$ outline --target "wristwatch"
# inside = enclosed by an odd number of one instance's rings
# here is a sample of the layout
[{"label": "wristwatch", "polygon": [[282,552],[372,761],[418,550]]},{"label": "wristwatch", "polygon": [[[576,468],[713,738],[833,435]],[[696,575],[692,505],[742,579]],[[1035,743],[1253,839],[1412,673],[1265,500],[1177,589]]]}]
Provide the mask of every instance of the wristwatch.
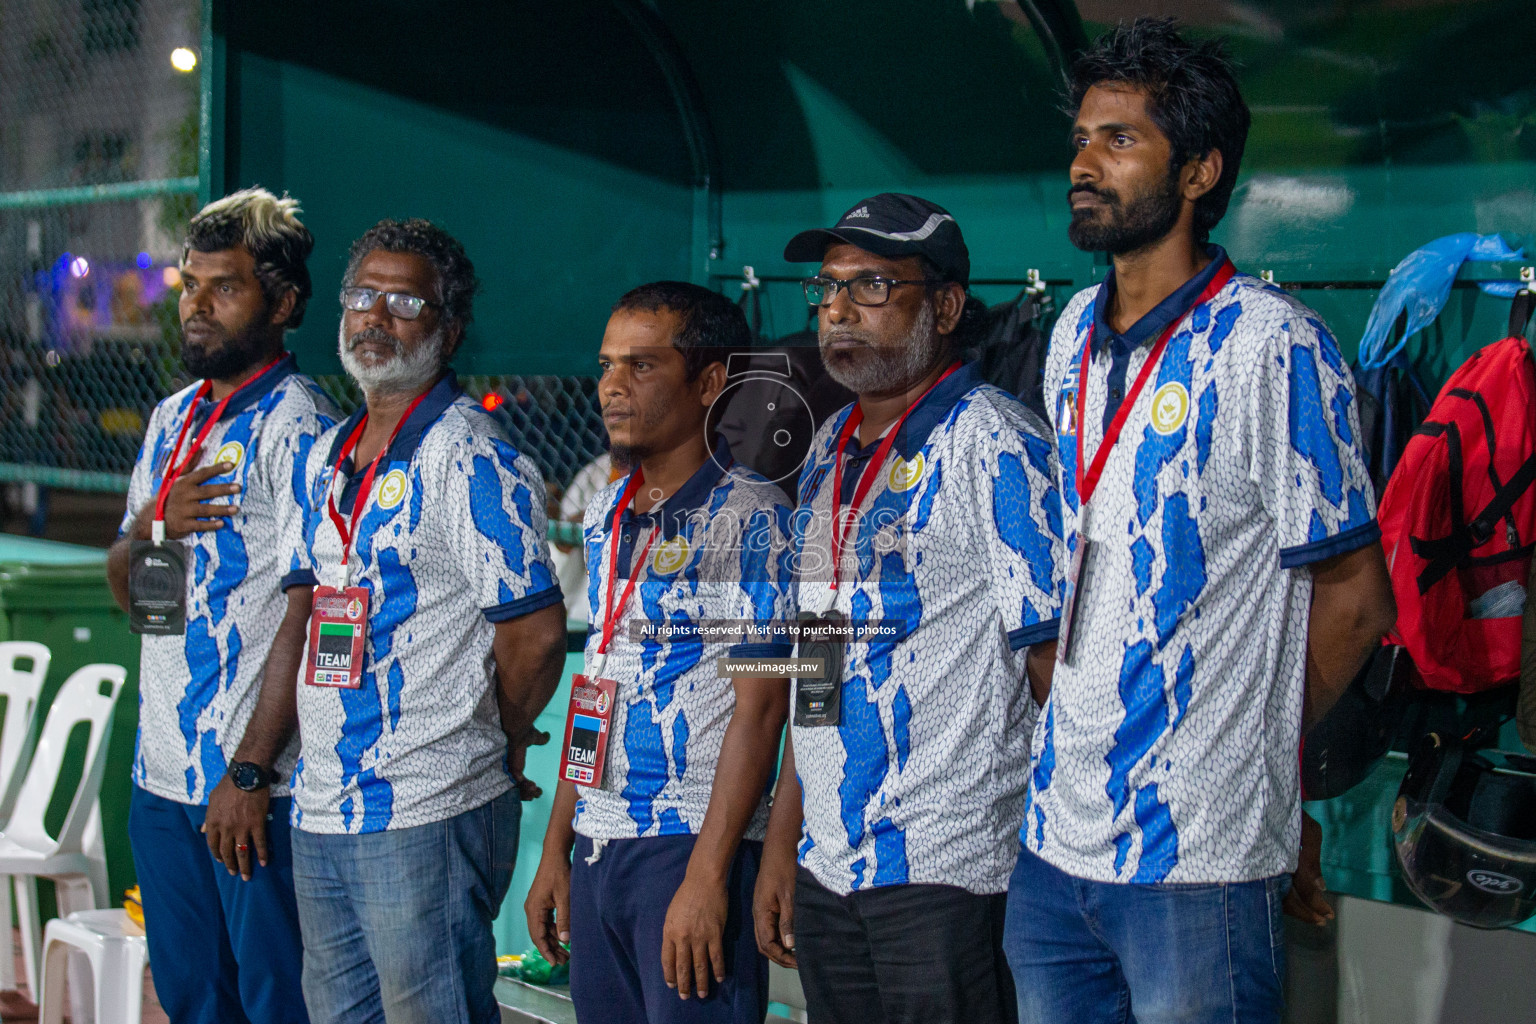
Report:
[{"label": "wristwatch", "polygon": [[243,761],[230,762],[228,772],[235,786],[242,791],[251,792],[265,788],[280,780],[278,774],[253,762]]}]

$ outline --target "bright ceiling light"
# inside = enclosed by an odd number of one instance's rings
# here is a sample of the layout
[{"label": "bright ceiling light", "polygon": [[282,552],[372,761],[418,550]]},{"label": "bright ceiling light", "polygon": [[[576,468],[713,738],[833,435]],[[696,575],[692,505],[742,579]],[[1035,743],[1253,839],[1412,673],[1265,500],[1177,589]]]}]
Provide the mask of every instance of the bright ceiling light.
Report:
[{"label": "bright ceiling light", "polygon": [[174,69],[180,72],[189,73],[195,69],[198,59],[194,51],[186,47],[178,47],[171,52],[170,60]]}]

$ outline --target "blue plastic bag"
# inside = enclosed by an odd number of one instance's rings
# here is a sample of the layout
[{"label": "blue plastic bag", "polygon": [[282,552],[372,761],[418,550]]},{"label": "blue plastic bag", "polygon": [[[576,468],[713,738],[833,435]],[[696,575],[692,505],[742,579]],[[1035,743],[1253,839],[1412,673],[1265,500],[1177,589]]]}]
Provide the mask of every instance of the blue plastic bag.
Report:
[{"label": "blue plastic bag", "polygon": [[[1520,260],[1524,258],[1524,249],[1510,248],[1500,236],[1459,233],[1437,239],[1410,254],[1395,267],[1380,292],[1371,313],[1359,350],[1358,362],[1365,369],[1382,369],[1406,346],[1407,340],[1434,320],[1447,301],[1453,282],[1463,263],[1469,260],[1480,261]],[[1483,293],[1512,298],[1521,286],[1517,281],[1480,282]],[[1393,325],[1404,308],[1408,312],[1405,336],[1389,349],[1384,348],[1390,341]]]}]

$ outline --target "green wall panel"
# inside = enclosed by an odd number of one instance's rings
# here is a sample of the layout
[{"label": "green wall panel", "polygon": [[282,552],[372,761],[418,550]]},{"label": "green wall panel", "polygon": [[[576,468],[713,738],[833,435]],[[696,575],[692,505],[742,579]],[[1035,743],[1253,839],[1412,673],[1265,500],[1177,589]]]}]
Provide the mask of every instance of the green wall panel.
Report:
[{"label": "green wall panel", "polygon": [[693,196],[690,189],[299,66],[245,53],[240,60],[238,185],[259,183],[287,190],[300,199],[318,244],[310,265],[317,296],[294,344],[307,370],[322,373],[340,372],[335,352],[339,308],[335,300],[349,243],[380,218],[421,216],[438,222],[464,243],[482,282],[474,323],[456,364],[461,373],[573,373],[588,371],[611,303],[628,287],[655,278],[688,276]]}]

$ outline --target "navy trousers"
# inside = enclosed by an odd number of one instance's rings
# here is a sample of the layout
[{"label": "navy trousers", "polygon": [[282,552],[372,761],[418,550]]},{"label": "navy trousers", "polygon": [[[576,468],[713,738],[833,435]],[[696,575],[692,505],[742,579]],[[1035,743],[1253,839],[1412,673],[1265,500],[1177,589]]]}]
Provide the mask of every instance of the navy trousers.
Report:
[{"label": "navy trousers", "polygon": [[201,831],[207,808],[164,799],[134,786],[130,803],[129,836],[142,896],[155,993],[173,1024],[309,1024],[301,991],[302,947],[293,883],[289,828],[290,798],[272,799],[268,823],[269,866],[255,865],[249,883],[230,873],[211,854]]},{"label": "navy trousers", "polygon": [[757,949],[750,910],[762,849],[761,843],[743,841],[739,848],[727,882],[728,915],[724,933],[726,980],[721,984],[709,978],[709,996],[701,1001],[694,991],[686,1001],[666,985],[660,959],[664,921],[672,898],[683,880],[696,837],[685,835],[616,840],[605,843],[595,864],[588,864],[594,843],[578,835],[571,879],[571,994],[580,1020],[623,1024],[762,1024],[767,1008],[768,965]]}]

